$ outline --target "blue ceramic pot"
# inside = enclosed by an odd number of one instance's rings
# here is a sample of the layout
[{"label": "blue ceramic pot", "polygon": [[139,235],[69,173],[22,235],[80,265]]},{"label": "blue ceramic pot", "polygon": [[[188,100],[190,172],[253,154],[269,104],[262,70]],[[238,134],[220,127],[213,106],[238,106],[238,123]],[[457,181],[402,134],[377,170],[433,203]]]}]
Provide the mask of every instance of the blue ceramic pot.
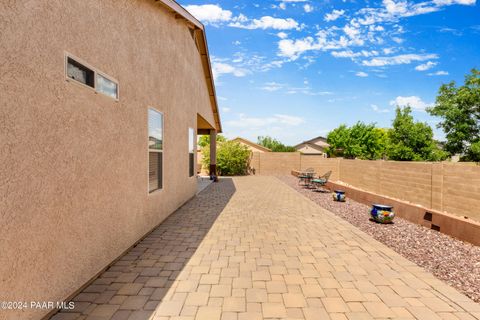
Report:
[{"label": "blue ceramic pot", "polygon": [[395,213],[392,211],[393,207],[391,206],[384,205],[378,204],[373,204],[370,213],[373,219],[374,220],[380,223],[385,223],[383,224],[392,223],[395,216]]},{"label": "blue ceramic pot", "polygon": [[334,201],[345,202],[346,198],[345,193],[345,191],[341,190],[334,190],[333,194],[332,192],[333,199]]}]

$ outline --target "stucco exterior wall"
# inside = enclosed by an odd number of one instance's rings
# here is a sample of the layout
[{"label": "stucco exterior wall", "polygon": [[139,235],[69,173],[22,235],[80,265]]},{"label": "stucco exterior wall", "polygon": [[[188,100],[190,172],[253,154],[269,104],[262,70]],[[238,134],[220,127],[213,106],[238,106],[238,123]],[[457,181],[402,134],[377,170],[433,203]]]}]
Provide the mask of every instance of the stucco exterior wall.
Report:
[{"label": "stucco exterior wall", "polygon": [[[199,54],[186,24],[153,1],[79,0],[75,1],[40,0],[36,1],[3,1],[0,5],[0,215],[0,301],[60,301],[70,295],[196,193],[196,178],[188,176],[188,127],[196,128],[197,111],[210,123],[214,124],[210,103]],[[65,50],[119,81],[120,100],[116,101],[92,90],[65,79],[64,60]],[[148,194],[147,111],[149,106],[164,113],[164,143],[163,190]],[[0,319],[38,319],[50,310],[30,310],[19,313],[0,311]]]},{"label": "stucco exterior wall", "polygon": [[305,154],[324,154],[324,152],[318,148],[315,148],[307,144],[303,144],[298,147],[295,149],[299,152]]}]

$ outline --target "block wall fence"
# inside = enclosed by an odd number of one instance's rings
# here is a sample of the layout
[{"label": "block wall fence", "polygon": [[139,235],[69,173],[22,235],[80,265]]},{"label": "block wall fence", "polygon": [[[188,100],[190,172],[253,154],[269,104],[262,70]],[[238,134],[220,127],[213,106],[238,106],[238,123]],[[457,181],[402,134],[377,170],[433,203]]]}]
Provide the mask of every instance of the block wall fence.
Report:
[{"label": "block wall fence", "polygon": [[321,175],[330,170],[332,171],[331,180],[342,182],[367,191],[406,201],[436,210],[450,213],[459,216],[466,216],[480,222],[480,165],[473,163],[456,163],[442,162],[438,163],[356,160],[348,160],[340,158],[327,158],[317,155],[303,155],[299,153],[275,153],[253,153],[250,165],[257,175],[289,175],[292,170],[304,170],[311,167],[315,169],[316,174]]}]

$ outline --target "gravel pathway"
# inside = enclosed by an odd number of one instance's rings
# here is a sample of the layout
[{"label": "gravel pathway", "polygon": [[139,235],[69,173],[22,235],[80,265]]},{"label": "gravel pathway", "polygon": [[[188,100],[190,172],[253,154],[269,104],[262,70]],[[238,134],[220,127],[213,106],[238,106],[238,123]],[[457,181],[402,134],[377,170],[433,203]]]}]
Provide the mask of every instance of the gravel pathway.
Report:
[{"label": "gravel pathway", "polygon": [[347,201],[343,203],[333,201],[330,192],[316,192],[298,185],[297,178],[292,176],[281,176],[277,178],[285,183],[322,207],[337,215],[405,257],[432,273],[437,277],[459,290],[476,302],[480,302],[480,247],[458,240],[436,231],[431,230],[398,217],[396,217],[393,224],[386,225],[378,224],[369,220],[369,207],[365,205],[349,199],[347,193]]}]

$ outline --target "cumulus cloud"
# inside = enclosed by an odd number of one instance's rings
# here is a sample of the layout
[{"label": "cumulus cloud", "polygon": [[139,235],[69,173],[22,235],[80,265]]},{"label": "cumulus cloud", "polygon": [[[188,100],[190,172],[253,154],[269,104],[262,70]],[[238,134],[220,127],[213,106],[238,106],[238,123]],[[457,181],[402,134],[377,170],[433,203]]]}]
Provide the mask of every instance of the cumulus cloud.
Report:
[{"label": "cumulus cloud", "polygon": [[212,72],[215,80],[219,78],[222,75],[227,74],[231,74],[236,77],[243,77],[247,75],[249,73],[248,70],[236,67],[236,66],[223,62],[213,61],[212,64]]},{"label": "cumulus cloud", "polygon": [[[290,39],[284,38],[278,43],[279,55],[290,59],[295,60],[308,51],[324,51],[346,49],[357,47],[374,47],[385,46],[385,56],[395,53],[391,46],[396,47],[404,42],[402,35],[405,31],[399,23],[400,19],[437,11],[448,5],[470,5],[475,4],[476,0],[425,0],[421,1],[401,0],[382,0],[381,5],[376,7],[370,6],[362,8],[351,14],[352,18],[348,20],[346,24],[341,27],[337,25],[335,26],[320,27],[316,35]],[[418,58],[421,54],[406,54],[395,57],[393,62],[389,63],[387,58],[382,58],[355,62],[366,65],[382,66],[409,63],[413,61],[426,61],[422,58]],[[334,21],[345,15],[345,10],[336,9],[324,16],[324,21]]]},{"label": "cumulus cloud", "polygon": [[358,77],[368,77],[368,74],[364,72],[360,71],[361,72],[357,72],[355,75]]},{"label": "cumulus cloud", "polygon": [[390,105],[393,106],[397,106],[404,107],[408,105],[409,106],[414,110],[421,111],[423,111],[428,107],[432,105],[432,103],[427,103],[423,101],[420,97],[416,96],[397,96],[395,99],[390,101]]},{"label": "cumulus cloud", "polygon": [[264,29],[285,30],[289,30],[293,29],[300,30],[300,24],[292,18],[276,18],[269,16],[264,16],[259,19],[254,19],[252,20],[248,19],[244,19],[238,20],[229,24],[229,26],[234,27],[253,30],[254,29]]},{"label": "cumulus cloud", "polygon": [[425,71],[430,69],[437,65],[437,63],[435,62],[429,61],[426,63],[422,64],[415,67],[415,70],[420,71]]},{"label": "cumulus cloud", "polygon": [[439,55],[433,54],[403,54],[401,55],[385,57],[379,57],[373,58],[369,60],[363,60],[361,65],[368,66],[375,66],[373,67],[392,65],[409,64],[416,61],[424,61],[432,59],[437,59]]},{"label": "cumulus cloud", "polygon": [[309,13],[313,11],[314,10],[313,6],[309,4],[305,4],[303,7],[304,11],[307,13]]},{"label": "cumulus cloud", "polygon": [[343,10],[336,10],[336,9],[331,12],[332,13],[327,13],[324,18],[324,20],[328,22],[328,21],[332,21],[336,20],[343,15],[344,15],[345,11]]},{"label": "cumulus cloud", "polygon": [[221,22],[229,22],[232,18],[232,11],[222,9],[220,6],[213,4],[207,4],[203,5],[188,5],[184,7],[196,18],[205,24],[211,24],[215,25]]}]

